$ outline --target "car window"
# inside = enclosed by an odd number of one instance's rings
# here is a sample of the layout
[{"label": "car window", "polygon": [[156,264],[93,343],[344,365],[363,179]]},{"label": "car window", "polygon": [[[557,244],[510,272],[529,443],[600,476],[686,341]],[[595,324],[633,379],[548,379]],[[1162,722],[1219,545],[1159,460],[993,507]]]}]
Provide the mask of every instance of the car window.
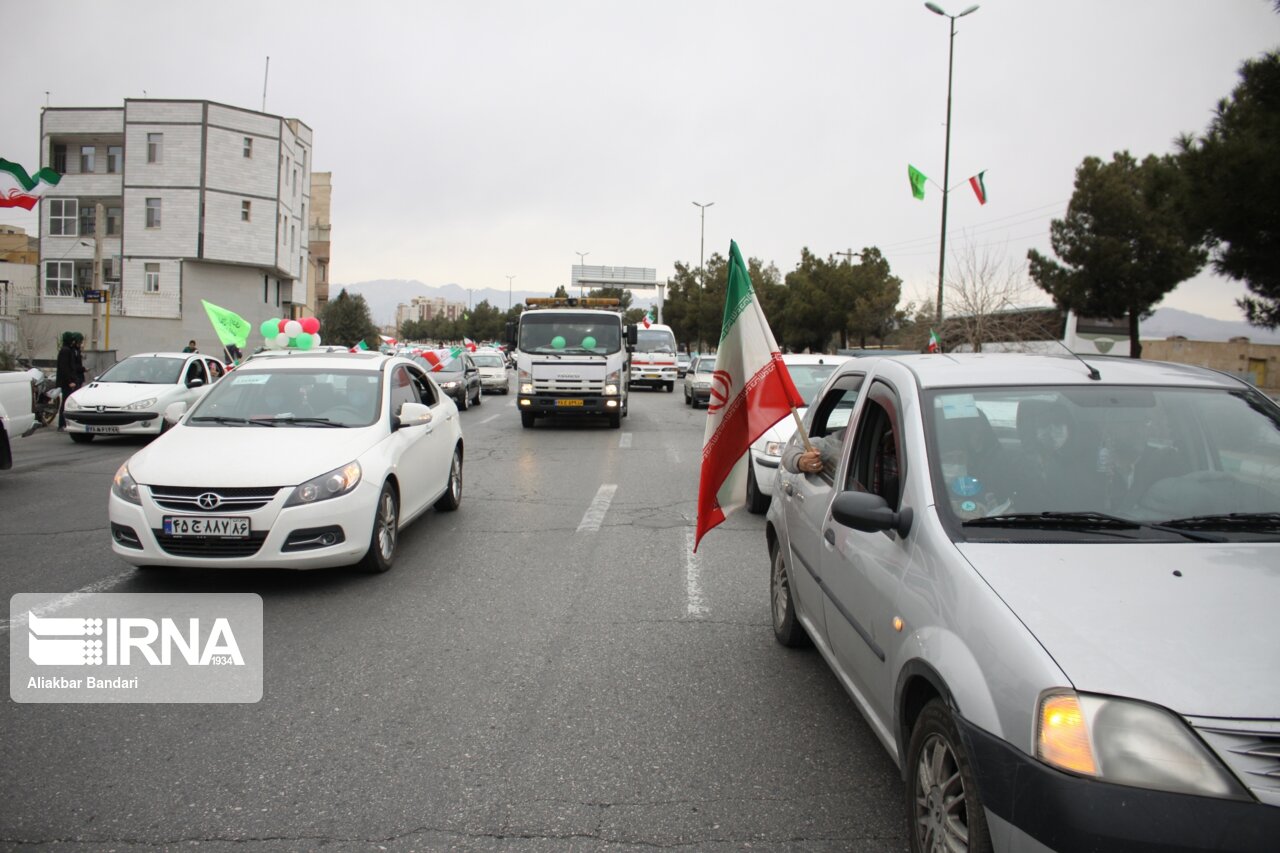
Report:
[{"label": "car window", "polygon": [[810,443],[820,452],[823,462],[823,470],[820,476],[832,483],[842,455],[849,421],[865,378],[865,374],[850,374],[839,378],[812,409],[813,415],[810,421],[809,432]]},{"label": "car window", "polygon": [[390,395],[390,409],[393,414],[399,415],[402,406],[406,403],[418,403],[422,402],[417,385],[414,381],[407,367],[399,364],[393,371],[391,378]]},{"label": "car window", "polygon": [[217,381],[223,376],[224,372],[223,366],[218,362],[213,360],[209,360],[207,365],[212,381]]},{"label": "car window", "polygon": [[434,387],[425,373],[416,367],[407,368],[420,400],[425,405],[435,407],[440,401]]},{"label": "car window", "polygon": [[845,480],[845,489],[864,491],[879,495],[895,511],[900,505],[902,480],[905,468],[900,426],[897,421],[897,396],[887,384],[876,380],[869,390],[856,430],[850,465]]},{"label": "car window", "polygon": [[812,402],[813,398],[837,367],[838,363],[826,363],[824,364],[788,364],[787,368],[794,384],[807,405]]},{"label": "car window", "polygon": [[198,379],[208,384],[208,376],[203,359],[198,358],[192,360],[189,364],[184,382],[185,381],[189,383],[194,380]]}]

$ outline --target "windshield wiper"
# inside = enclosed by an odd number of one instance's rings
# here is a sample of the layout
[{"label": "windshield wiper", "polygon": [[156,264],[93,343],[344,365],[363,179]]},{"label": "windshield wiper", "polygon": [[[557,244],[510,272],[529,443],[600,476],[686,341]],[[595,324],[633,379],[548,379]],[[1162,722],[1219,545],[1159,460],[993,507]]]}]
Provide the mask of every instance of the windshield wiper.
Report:
[{"label": "windshield wiper", "polygon": [[285,417],[257,418],[252,419],[253,423],[274,426],[278,423],[318,425],[341,428],[348,428],[348,424],[334,421],[328,418],[314,417],[300,417],[289,416]]},{"label": "windshield wiper", "polygon": [[1259,512],[1257,513],[1235,513],[1194,516],[1170,520],[1163,522],[1164,526],[1179,530],[1196,529],[1254,532],[1273,532],[1280,531],[1280,512]]},{"label": "windshield wiper", "polygon": [[1146,523],[1098,512],[1044,512],[1006,514],[974,519],[963,522],[963,526],[1020,526],[1065,529],[1082,529],[1126,530],[1147,529],[1174,533],[1196,541],[1226,541],[1221,537],[1195,532],[1165,523]]},{"label": "windshield wiper", "polygon": [[230,424],[247,425],[251,422],[241,417],[217,416],[197,416],[190,419],[191,422],[212,422],[222,424]]}]

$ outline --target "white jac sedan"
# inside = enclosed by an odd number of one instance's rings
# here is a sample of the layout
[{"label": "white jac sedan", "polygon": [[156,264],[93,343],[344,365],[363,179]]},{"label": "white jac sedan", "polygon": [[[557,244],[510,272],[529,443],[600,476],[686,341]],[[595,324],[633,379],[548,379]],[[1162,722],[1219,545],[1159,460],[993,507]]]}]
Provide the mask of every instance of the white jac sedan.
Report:
[{"label": "white jac sedan", "polygon": [[[774,490],[774,482],[780,462],[782,450],[795,431],[796,425],[795,418],[788,416],[774,425],[751,445],[747,489],[747,507],[750,513],[762,514],[768,509]],[[784,354],[782,357],[797,389],[807,404],[797,410],[802,419],[809,403],[840,364],[849,360],[850,356],[815,354]]]},{"label": "white jac sedan", "polygon": [[94,380],[71,394],[65,404],[66,429],[73,441],[84,443],[92,441],[96,435],[157,435],[168,429],[162,414],[169,405],[180,402],[190,405],[223,376],[224,366],[215,358],[195,353],[156,352],[130,356],[110,367]]},{"label": "white jac sedan", "polygon": [[387,571],[395,558],[399,529],[432,507],[448,512],[459,507],[462,491],[463,441],[456,406],[419,367],[406,359],[373,353],[292,353],[288,357],[250,360],[230,373],[188,412],[178,403],[165,414],[177,425],[119,467],[109,496],[109,515],[113,552],[139,567],[315,568],[354,565],[371,572]]}]

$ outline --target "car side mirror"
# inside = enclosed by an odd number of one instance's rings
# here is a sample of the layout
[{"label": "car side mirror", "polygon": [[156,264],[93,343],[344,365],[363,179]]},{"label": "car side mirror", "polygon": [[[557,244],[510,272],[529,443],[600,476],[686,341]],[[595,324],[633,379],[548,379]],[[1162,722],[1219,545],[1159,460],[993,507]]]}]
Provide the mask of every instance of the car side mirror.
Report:
[{"label": "car side mirror", "polygon": [[505,325],[506,341],[511,349],[514,349],[516,344],[516,336],[517,324],[514,322],[507,322]]},{"label": "car side mirror", "polygon": [[164,409],[163,417],[166,423],[173,425],[179,421],[185,413],[188,407],[187,402],[179,401],[169,405]]},{"label": "car side mirror", "polygon": [[428,406],[420,403],[404,403],[401,407],[398,415],[394,416],[392,422],[393,430],[403,428],[428,425],[432,422],[433,416]]},{"label": "car side mirror", "polygon": [[904,539],[911,527],[913,519],[913,511],[909,507],[897,512],[891,509],[883,497],[872,493],[851,490],[843,492],[834,499],[831,510],[833,519],[843,525],[865,532],[872,532],[892,530]]},{"label": "car side mirror", "polygon": [[638,332],[637,327],[633,324],[626,326],[626,342],[629,349],[634,349],[638,341]]},{"label": "car side mirror", "polygon": [[201,387],[205,384],[205,380],[198,377],[192,377],[186,381],[186,387],[193,389]]}]

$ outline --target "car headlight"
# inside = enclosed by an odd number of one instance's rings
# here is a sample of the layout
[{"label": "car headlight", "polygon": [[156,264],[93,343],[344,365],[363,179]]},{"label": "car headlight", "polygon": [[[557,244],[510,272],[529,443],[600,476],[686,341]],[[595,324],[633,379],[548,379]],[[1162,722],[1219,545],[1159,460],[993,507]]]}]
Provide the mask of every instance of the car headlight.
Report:
[{"label": "car headlight", "polygon": [[146,409],[154,405],[157,401],[157,397],[152,397],[132,403],[124,407],[125,410],[130,411],[134,411]]},{"label": "car headlight", "polygon": [[357,486],[361,479],[362,471],[358,462],[354,461],[303,483],[296,487],[284,506],[305,505],[347,494]]},{"label": "car headlight", "polygon": [[121,465],[114,476],[111,489],[112,493],[123,500],[137,505],[141,505],[138,483],[130,476],[127,463]]},{"label": "car headlight", "polygon": [[74,396],[68,396],[65,401],[64,406],[64,410],[78,410],[82,408],[80,404],[74,399]]},{"label": "car headlight", "polygon": [[1047,692],[1040,698],[1037,719],[1036,757],[1058,769],[1112,783],[1172,792],[1227,798],[1247,798],[1240,784],[1182,720],[1165,709],[1139,702],[1059,690]]},{"label": "car headlight", "polygon": [[778,441],[767,441],[764,446],[764,454],[773,457],[780,457],[785,443]]}]

